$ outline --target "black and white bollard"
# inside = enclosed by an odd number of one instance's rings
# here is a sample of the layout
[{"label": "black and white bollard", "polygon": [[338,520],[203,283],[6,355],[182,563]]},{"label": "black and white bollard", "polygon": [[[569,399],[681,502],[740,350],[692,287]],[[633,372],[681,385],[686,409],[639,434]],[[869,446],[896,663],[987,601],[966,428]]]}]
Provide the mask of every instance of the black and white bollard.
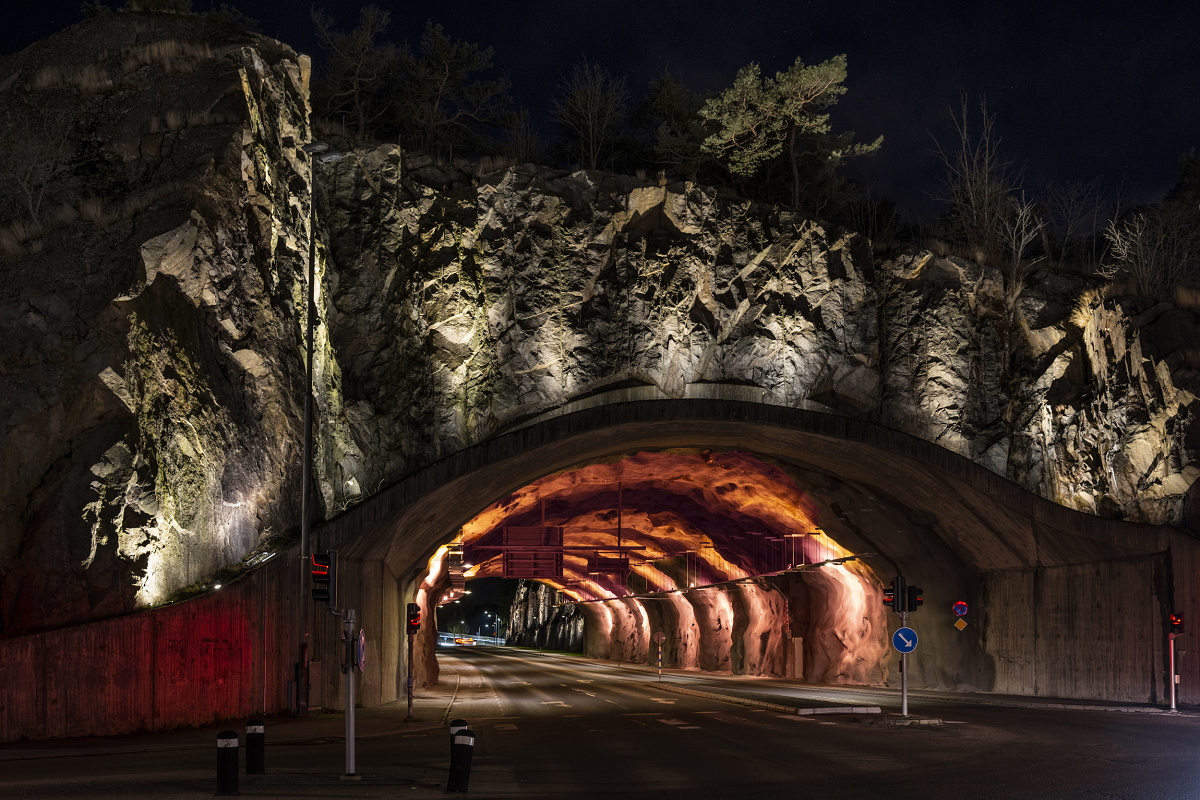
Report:
[{"label": "black and white bollard", "polygon": [[467,792],[472,761],[475,739],[474,733],[467,728],[465,722],[461,720],[454,720],[451,726],[451,758],[449,776],[447,787],[447,792]]},{"label": "black and white bollard", "polygon": [[219,732],[217,739],[217,795],[238,795],[238,788],[239,756],[238,751],[238,734],[230,729]]},{"label": "black and white bollard", "polygon": [[246,730],[246,742],[247,750],[245,760],[245,770],[247,774],[265,774],[265,727],[262,720],[253,719],[247,721]]}]

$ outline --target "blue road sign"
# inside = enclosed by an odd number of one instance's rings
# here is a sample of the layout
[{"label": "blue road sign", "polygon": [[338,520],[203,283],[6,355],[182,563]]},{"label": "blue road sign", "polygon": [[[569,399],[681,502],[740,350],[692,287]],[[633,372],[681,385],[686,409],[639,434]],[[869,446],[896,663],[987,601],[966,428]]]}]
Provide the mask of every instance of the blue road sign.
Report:
[{"label": "blue road sign", "polygon": [[952,608],[954,614],[961,617],[968,613],[968,604],[964,601],[960,601],[955,602]]},{"label": "blue road sign", "polygon": [[908,627],[901,627],[893,634],[892,641],[893,645],[898,652],[903,653],[908,653],[916,649],[918,638],[916,632],[912,629]]}]

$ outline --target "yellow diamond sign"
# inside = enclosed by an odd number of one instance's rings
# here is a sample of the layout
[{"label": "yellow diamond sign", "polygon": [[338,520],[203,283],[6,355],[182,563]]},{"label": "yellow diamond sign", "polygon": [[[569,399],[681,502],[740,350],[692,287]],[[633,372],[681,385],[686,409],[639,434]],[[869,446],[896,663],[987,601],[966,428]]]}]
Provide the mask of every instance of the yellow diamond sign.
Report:
[{"label": "yellow diamond sign", "polygon": [[954,624],[955,627],[961,631],[967,627],[967,623],[962,618],[958,618]]}]

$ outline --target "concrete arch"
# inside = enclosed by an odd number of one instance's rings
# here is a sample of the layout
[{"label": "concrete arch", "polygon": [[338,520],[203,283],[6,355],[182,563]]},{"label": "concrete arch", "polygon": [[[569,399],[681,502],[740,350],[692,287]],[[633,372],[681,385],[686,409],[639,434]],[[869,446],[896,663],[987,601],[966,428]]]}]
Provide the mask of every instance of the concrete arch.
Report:
[{"label": "concrete arch", "polygon": [[[366,629],[382,631],[382,652],[375,673],[364,677],[364,700],[379,702],[398,696],[403,682],[403,645],[398,634],[400,605],[415,593],[417,577],[431,554],[480,509],[517,488],[550,473],[637,450],[695,447],[743,450],[771,458],[826,484],[831,501],[829,534],[856,552],[875,551],[927,589],[923,620],[931,630],[911,666],[918,685],[1041,694],[1142,699],[1162,695],[1157,673],[1162,638],[1154,623],[1168,600],[1162,588],[1172,546],[1195,550],[1192,538],[1169,529],[1100,519],[1057,506],[966,459],[930,443],[866,421],[813,411],[750,402],[687,399],[606,404],[544,419],[474,445],[402,481],[317,530],[321,547],[337,547],[343,558],[345,600],[358,607]],[[1078,665],[1099,625],[1136,643],[1116,677],[1093,675]],[[1120,582],[1127,593],[1126,613],[1109,614],[1102,622],[1062,618],[1061,609],[1083,606],[1098,582]],[[950,603],[965,598],[981,610],[966,637],[951,629]],[[1050,645],[1047,626],[1056,627],[1057,648],[1074,648],[1074,657],[1062,661]],[[883,527],[869,519],[873,509],[851,506],[865,496],[883,511]]]}]

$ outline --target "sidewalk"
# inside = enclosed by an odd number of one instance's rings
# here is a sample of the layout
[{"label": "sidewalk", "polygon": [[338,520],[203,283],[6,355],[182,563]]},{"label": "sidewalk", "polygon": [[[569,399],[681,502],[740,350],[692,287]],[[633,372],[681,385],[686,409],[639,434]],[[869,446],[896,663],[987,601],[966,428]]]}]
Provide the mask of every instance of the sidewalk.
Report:
[{"label": "sidewalk", "polygon": [[[214,748],[217,731],[235,730],[244,744],[245,719],[195,728],[166,731],[31,741],[0,744],[0,762],[83,755],[104,756]],[[458,675],[454,665],[442,665],[440,685],[414,693],[413,715],[418,720],[407,724],[403,721],[407,714],[407,698],[376,707],[355,709],[355,740],[367,740],[401,734],[413,734],[445,727],[444,716],[456,689]],[[345,714],[340,711],[315,710],[306,716],[283,715],[262,717],[266,727],[267,747],[338,742],[345,740]]]}]

